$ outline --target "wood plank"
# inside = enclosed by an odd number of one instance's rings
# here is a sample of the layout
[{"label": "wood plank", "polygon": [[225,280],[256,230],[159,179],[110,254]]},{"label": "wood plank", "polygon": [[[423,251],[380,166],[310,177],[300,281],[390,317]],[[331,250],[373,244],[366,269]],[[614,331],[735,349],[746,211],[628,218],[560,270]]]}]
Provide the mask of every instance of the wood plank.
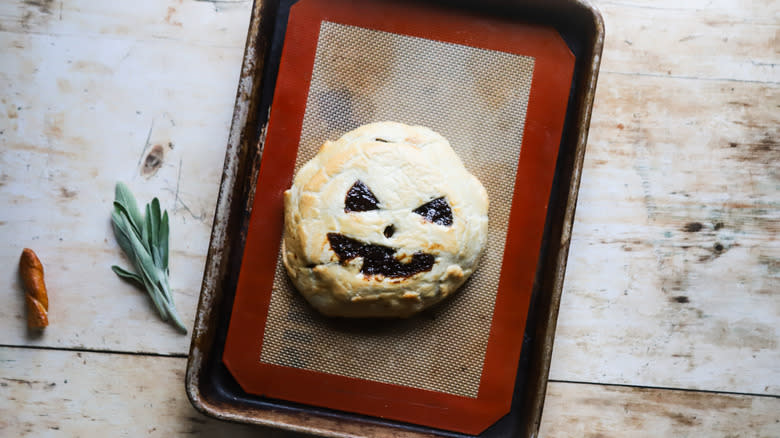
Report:
[{"label": "wood plank", "polygon": [[[780,349],[776,324],[780,317],[779,174],[777,170],[780,94],[777,87],[779,2],[739,0],[628,0],[598,2],[606,18],[607,38],[600,81],[551,373],[556,379],[774,394],[780,394]],[[185,354],[190,340],[160,322],[143,294],[115,278],[107,267],[123,260],[111,234],[108,218],[115,179],[126,179],[143,201],[157,194],[173,214],[172,280],[180,313],[190,325],[194,314],[251,1],[142,1],[112,4],[95,0],[28,1],[0,2],[0,206],[0,288],[9,292],[0,313],[0,343]],[[175,436],[187,433],[211,436],[288,435],[205,419],[191,408],[182,389],[185,359],[0,347],[0,431],[11,436],[86,435]],[[551,382],[540,436],[780,436],[778,398]],[[42,337],[28,337],[15,266],[23,246],[34,247],[44,261],[52,297],[52,324]],[[146,156],[157,143],[164,152],[160,167],[144,173]]]},{"label": "wood plank", "polygon": [[730,79],[742,81],[780,82],[780,2],[743,0],[731,1],[675,1],[628,0],[624,1],[597,1],[605,21],[606,37],[601,69],[607,72],[712,79]]},{"label": "wood plank", "polygon": [[643,77],[604,74],[598,91],[579,198],[551,370],[552,379],[773,394],[780,394],[780,334],[776,325],[780,317],[780,203],[778,199],[780,151],[777,138],[780,134],[780,88],[774,85]]},{"label": "wood plank", "polygon": [[[607,34],[602,67],[603,71],[771,82],[780,81],[778,70],[780,7],[779,1],[712,1],[700,0],[685,2],[639,0],[635,1],[602,1],[596,2],[605,19]],[[27,1],[13,0],[0,4],[0,30],[24,34],[79,35],[100,38],[148,40],[162,39],[184,41],[190,44],[226,47],[241,47],[246,30],[251,0],[214,1],[146,0],[124,3],[109,3],[98,0]]]},{"label": "wood plank", "polygon": [[[140,201],[149,202],[156,195],[171,215],[171,283],[180,314],[188,326],[192,324],[198,297],[243,50],[238,43],[236,48],[201,47],[168,40],[142,41],[81,36],[19,35],[0,32],[0,91],[0,186],[0,234],[4,243],[0,251],[0,288],[9,292],[6,304],[0,308],[0,344],[25,344],[186,354],[190,340],[161,322],[144,293],[117,278],[109,269],[112,264],[128,265],[115,241],[110,224],[114,185],[119,179],[128,183]],[[51,298],[51,325],[42,337],[28,337],[24,325],[23,297],[17,278],[18,257],[23,247],[34,248],[44,264]]]},{"label": "wood plank", "polygon": [[186,359],[132,355],[76,352],[14,348],[0,348],[0,429],[2,436],[27,437],[68,436],[124,436],[128,437],[225,436],[236,438],[261,436],[290,438],[299,436],[265,428],[217,421],[201,414],[192,407],[185,394],[184,383]]},{"label": "wood plank", "polygon": [[40,34],[69,37],[76,36],[104,39],[119,39],[127,41],[150,41],[171,40],[184,42],[191,45],[216,47],[243,48],[252,4],[251,0],[204,1],[192,0],[139,0],[131,2],[107,2],[99,0],[10,0],[0,3],[0,30],[20,34]]},{"label": "wood plank", "polygon": [[[622,73],[601,75],[552,375],[564,379],[778,393],[777,347],[778,278],[776,174],[778,92],[775,85],[637,77],[635,73],[661,74],[671,65],[674,75],[774,82],[778,44],[763,46],[776,40],[777,2],[731,4],[702,2],[603,2],[609,39],[603,67]],[[116,279],[107,267],[121,260],[108,223],[113,181],[125,178],[143,200],[157,194],[174,214],[172,278],[178,306],[186,322],[193,318],[246,25],[240,6],[226,15],[221,2],[142,2],[108,7],[103,1],[61,1],[62,21],[53,2],[42,10],[39,2],[4,2],[0,7],[0,87],[3,91],[0,124],[0,203],[0,232],[7,245],[0,249],[1,288],[13,292],[0,312],[0,343],[184,354],[189,341],[158,321],[144,295]],[[45,263],[52,296],[52,325],[41,338],[27,338],[15,266],[22,246],[35,247]],[[144,155],[157,143],[165,152],[160,169],[144,176]],[[710,46],[714,34],[733,32],[748,41]],[[619,47],[622,37],[641,37],[635,46]],[[704,56],[704,66],[673,61]],[[686,32],[705,26],[701,37]],[[169,7],[176,9],[166,23]]]},{"label": "wood plank", "polygon": [[[0,347],[0,428],[5,436],[144,436],[161,437],[185,435],[246,437],[263,436],[292,438],[300,435],[261,428],[216,421],[201,415],[191,407],[183,390],[185,359],[134,355],[76,352]],[[685,436],[743,436],[772,437],[780,433],[777,413],[780,409],[780,399],[776,398],[550,382],[539,437]]]},{"label": "wood plank", "polygon": [[547,438],[564,437],[602,438],[615,437],[767,437],[780,436],[780,399],[776,398],[626,387],[551,382],[548,387],[547,396],[539,436]]}]

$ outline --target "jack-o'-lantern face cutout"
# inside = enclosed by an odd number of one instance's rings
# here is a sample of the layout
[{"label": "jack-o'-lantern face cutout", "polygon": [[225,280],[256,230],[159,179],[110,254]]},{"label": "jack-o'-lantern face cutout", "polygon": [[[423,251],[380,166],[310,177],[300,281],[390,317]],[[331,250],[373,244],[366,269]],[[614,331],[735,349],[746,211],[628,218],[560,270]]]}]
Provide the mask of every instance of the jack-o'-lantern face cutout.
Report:
[{"label": "jack-o'-lantern face cutout", "polygon": [[479,181],[467,171],[445,139],[429,129],[385,122],[367,125],[346,134],[336,142],[326,142],[315,157],[300,169],[290,190],[285,192],[285,227],[283,261],[293,283],[312,305],[326,315],[360,317],[381,316],[407,316],[439,301],[455,291],[473,271],[485,244],[487,233],[487,195]]},{"label": "jack-o'-lantern face cutout", "polygon": [[[363,259],[360,272],[366,275],[376,275],[393,278],[409,277],[418,273],[431,270],[435,260],[434,255],[416,251],[407,262],[400,261],[395,255],[397,250],[387,246],[362,242],[339,233],[328,233],[327,237],[331,247],[343,264],[358,256]],[[357,181],[346,194],[344,212],[360,212],[376,210],[380,209],[379,202],[376,197],[364,183]],[[412,211],[428,221],[439,225],[452,226],[452,211],[444,197],[440,197],[428,202]],[[391,224],[385,227],[382,234],[389,239],[395,234],[395,225]]]}]

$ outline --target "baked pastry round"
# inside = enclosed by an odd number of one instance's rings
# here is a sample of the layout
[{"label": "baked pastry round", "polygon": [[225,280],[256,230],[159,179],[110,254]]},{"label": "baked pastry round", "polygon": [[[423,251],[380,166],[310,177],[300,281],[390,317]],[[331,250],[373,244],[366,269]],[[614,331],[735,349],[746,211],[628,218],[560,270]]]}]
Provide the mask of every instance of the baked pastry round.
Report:
[{"label": "baked pastry round", "polygon": [[467,170],[446,139],[428,128],[391,122],[380,122],[366,125],[345,134],[335,142],[325,141],[315,157],[299,170],[290,189],[285,192],[285,225],[282,251],[284,264],[294,285],[309,303],[325,315],[349,317],[407,317],[442,300],[457,290],[474,271],[486,244],[488,224],[488,196],[482,184]]}]

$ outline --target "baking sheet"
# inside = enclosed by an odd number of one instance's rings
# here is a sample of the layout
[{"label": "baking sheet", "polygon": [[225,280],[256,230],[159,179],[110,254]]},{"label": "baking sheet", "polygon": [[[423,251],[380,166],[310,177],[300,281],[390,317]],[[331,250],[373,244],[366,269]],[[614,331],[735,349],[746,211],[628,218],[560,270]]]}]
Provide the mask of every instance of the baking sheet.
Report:
[{"label": "baking sheet", "polygon": [[[394,436],[400,429],[407,436],[458,435],[424,428],[257,397],[244,393],[219,362],[223,346],[236,280],[236,261],[240,259],[248,211],[254,195],[254,187],[243,182],[256,176],[259,157],[256,145],[263,140],[267,106],[275,75],[274,56],[278,56],[279,45],[270,42],[284,36],[282,23],[286,21],[285,3],[268,1],[256,3],[248,38],[247,51],[226,158],[226,165],[195,328],[187,375],[187,392],[195,408],[216,417],[334,436]],[[499,1],[483,5],[479,9],[511,18],[516,17],[557,26],[577,56],[578,61],[561,152],[545,235],[545,245],[540,256],[541,264],[519,370],[525,380],[518,379],[511,414],[485,432],[483,436],[531,436],[540,419],[553,333],[568,244],[567,234],[571,227],[581,164],[603,37],[603,25],[597,12],[585,2],[553,0],[510,5]]]}]

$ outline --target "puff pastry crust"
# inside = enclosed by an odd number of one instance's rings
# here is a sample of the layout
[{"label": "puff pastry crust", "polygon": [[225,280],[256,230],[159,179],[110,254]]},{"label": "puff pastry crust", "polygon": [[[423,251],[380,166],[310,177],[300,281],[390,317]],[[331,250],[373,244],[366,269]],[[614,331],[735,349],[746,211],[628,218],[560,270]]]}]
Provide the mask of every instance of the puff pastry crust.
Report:
[{"label": "puff pastry crust", "polygon": [[325,141],[315,157],[299,170],[290,189],[284,192],[285,220],[282,254],[283,262],[294,285],[309,303],[325,315],[348,317],[407,317],[442,300],[456,291],[474,271],[486,244],[488,227],[488,194],[477,178],[469,173],[446,139],[428,128],[392,122],[380,122],[365,125],[345,134],[336,141]]}]

